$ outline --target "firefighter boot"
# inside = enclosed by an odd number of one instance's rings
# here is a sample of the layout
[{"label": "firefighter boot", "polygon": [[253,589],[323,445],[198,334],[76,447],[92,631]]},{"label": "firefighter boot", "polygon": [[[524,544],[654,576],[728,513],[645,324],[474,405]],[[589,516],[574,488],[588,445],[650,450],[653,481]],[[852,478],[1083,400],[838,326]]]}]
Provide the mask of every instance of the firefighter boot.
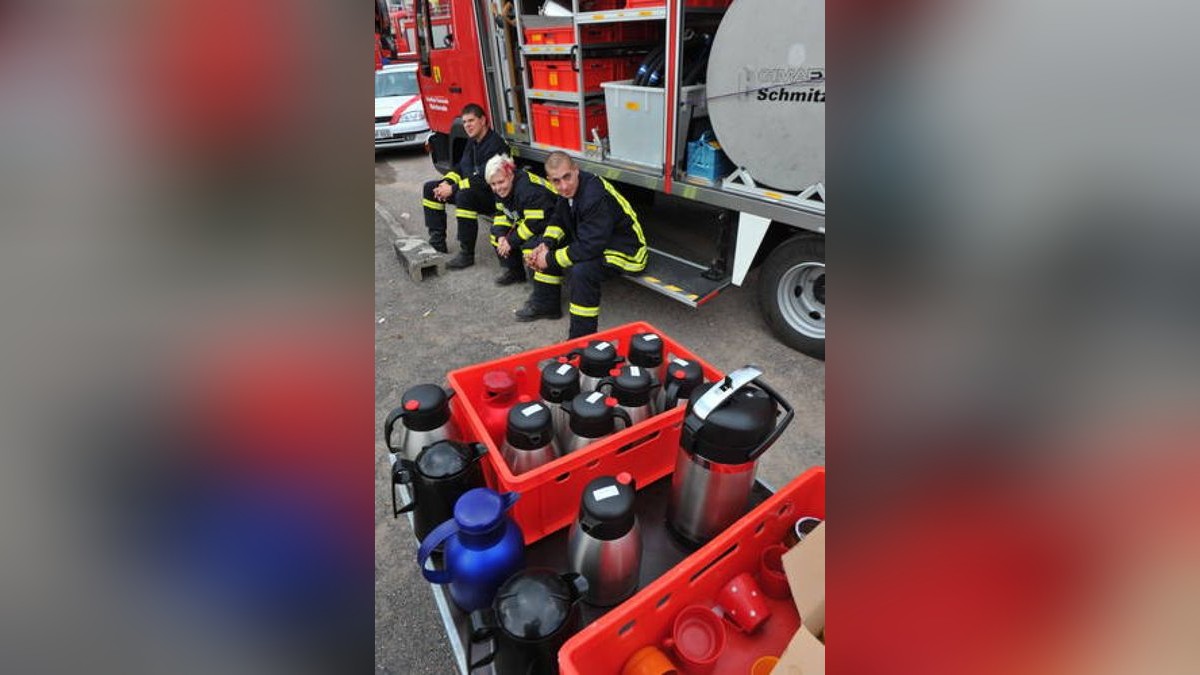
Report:
[{"label": "firefighter boot", "polygon": [[507,258],[499,258],[501,266],[505,269],[504,273],[495,279],[495,283],[500,286],[506,286],[517,283],[522,283],[526,281],[526,276],[521,257],[514,252],[510,254]]},{"label": "firefighter boot", "polygon": [[557,306],[551,307],[540,307],[529,301],[521,308],[514,312],[517,322],[529,322],[541,319],[548,319],[555,320],[563,318],[561,308]]},{"label": "firefighter boot", "polygon": [[464,269],[474,265],[474,256],[475,255],[460,251],[456,256],[447,261],[446,267],[450,269]]}]

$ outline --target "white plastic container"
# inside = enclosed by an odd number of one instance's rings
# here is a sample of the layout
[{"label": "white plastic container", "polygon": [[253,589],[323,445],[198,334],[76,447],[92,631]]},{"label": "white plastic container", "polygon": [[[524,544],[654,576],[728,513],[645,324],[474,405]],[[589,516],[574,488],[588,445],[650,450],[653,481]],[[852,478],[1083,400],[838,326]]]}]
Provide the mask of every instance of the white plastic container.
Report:
[{"label": "white plastic container", "polygon": [[[613,159],[660,169],[664,163],[665,91],[662,87],[634,86],[630,80],[600,83],[604,91],[609,133],[609,156]],[[705,94],[705,85],[684,86],[682,96],[684,100],[698,105],[703,105]]]}]

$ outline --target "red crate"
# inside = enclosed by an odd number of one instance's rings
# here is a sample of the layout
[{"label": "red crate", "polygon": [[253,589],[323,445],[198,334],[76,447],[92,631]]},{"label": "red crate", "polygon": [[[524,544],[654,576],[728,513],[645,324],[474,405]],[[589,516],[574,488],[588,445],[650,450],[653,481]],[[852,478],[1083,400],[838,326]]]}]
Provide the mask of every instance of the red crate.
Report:
[{"label": "red crate", "polygon": [[727,8],[731,4],[732,0],[686,0],[685,5],[686,7],[709,8]]},{"label": "red crate", "polygon": [[[568,149],[581,150],[582,146],[580,136],[578,110],[571,106],[534,103],[531,106],[534,126],[533,135],[536,142]],[[586,106],[587,136],[591,137],[590,129],[598,127],[601,137],[607,137],[607,116],[604,104],[597,103]]]},{"label": "red crate", "polygon": [[626,0],[625,9],[644,8],[658,8],[660,7],[665,8],[665,0]]},{"label": "red crate", "polygon": [[533,129],[533,140],[540,143],[544,143],[550,145],[556,145],[557,139],[554,128],[551,125],[551,113],[547,105],[534,102],[531,106]]},{"label": "red crate", "polygon": [[[565,643],[557,655],[562,675],[583,675],[620,672],[625,661],[639,648],[652,644],[661,646],[669,634],[672,621],[681,609],[694,604],[712,606],[718,590],[738,573],[756,571],[759,555],[769,545],[781,542],[796,520],[803,516],[825,517],[825,468],[816,467],[802,474],[703,547],[632,597],[586,627]],[[793,600],[789,597],[779,600],[767,597],[771,615],[751,636],[728,627],[726,648],[716,663],[715,673],[747,673],[754,661],[762,655],[781,655],[801,622]]]},{"label": "red crate", "polygon": [[662,337],[665,357],[674,356],[698,362],[708,380],[716,381],[725,375],[679,343],[647,323],[635,322],[584,337],[452,371],[448,375],[449,384],[458,394],[453,398],[465,421],[462,428],[465,436],[486,444],[492,468],[489,485],[499,491],[515,491],[522,494],[510,512],[523,531],[526,544],[530,544],[572,523],[578,514],[579,500],[585,485],[596,476],[630,472],[639,485],[647,485],[673,471],[680,430],[685,409],[681,407],[662,413],[525,473],[514,475],[499,453],[503,437],[490,437],[480,414],[483,403],[483,375],[494,370],[507,370],[518,383],[518,392],[538,400],[540,377],[538,363],[585,347],[592,339],[618,342],[618,353],[626,354],[631,337],[636,333],[653,332]]},{"label": "red crate", "polygon": [[584,87],[585,92],[601,91],[601,82],[609,82],[623,79],[624,68],[627,61],[626,57],[606,57],[602,58],[588,58],[583,61]]},{"label": "red crate", "polygon": [[528,63],[530,71],[531,83],[532,88],[536,89],[569,92],[576,92],[578,88],[578,78],[570,59],[556,59],[536,60],[530,59]]},{"label": "red crate", "polygon": [[580,0],[580,12],[588,12],[620,9],[624,5],[623,0]]},{"label": "red crate", "polygon": [[574,25],[565,26],[543,27],[526,27],[524,30],[525,44],[530,45],[559,44],[570,44],[574,42]]},{"label": "red crate", "polygon": [[[579,122],[578,109],[571,107],[563,107],[559,109],[561,131],[560,146],[566,148],[580,150],[581,145],[578,127]],[[586,127],[584,133],[588,140],[592,139],[591,129],[598,128],[600,137],[605,138],[608,132],[606,107],[602,102],[589,105],[585,107],[586,119]]]},{"label": "red crate", "polygon": [[579,27],[580,39],[583,44],[592,44],[616,42],[621,40],[623,33],[620,28],[621,24],[584,24]]}]

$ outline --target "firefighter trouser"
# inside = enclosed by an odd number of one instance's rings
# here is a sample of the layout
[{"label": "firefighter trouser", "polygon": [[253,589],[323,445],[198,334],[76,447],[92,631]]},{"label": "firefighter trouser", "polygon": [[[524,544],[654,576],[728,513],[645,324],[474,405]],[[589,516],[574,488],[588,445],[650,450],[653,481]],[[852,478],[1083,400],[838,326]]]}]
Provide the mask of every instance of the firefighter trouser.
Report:
[{"label": "firefighter trouser", "polygon": [[569,339],[585,336],[597,332],[601,297],[601,286],[603,282],[619,275],[621,270],[608,264],[601,258],[576,263],[568,268],[570,277],[569,290],[569,310],[570,316]]},{"label": "firefighter trouser", "polygon": [[563,277],[546,272],[533,272],[533,287],[528,301],[531,306],[541,310],[560,310],[561,296],[561,290],[563,282]]},{"label": "firefighter trouser", "polygon": [[439,179],[424,183],[422,201],[426,227],[430,234],[430,243],[436,247],[445,245],[447,228],[446,213],[446,205],[451,203],[455,204],[455,215],[457,223],[457,238],[464,253],[474,255],[478,226],[477,218],[480,213],[490,213],[494,203],[494,196],[489,188],[479,180],[480,186],[470,185],[465,188],[458,188],[451,199],[444,203],[434,199],[433,189],[443,181]]}]

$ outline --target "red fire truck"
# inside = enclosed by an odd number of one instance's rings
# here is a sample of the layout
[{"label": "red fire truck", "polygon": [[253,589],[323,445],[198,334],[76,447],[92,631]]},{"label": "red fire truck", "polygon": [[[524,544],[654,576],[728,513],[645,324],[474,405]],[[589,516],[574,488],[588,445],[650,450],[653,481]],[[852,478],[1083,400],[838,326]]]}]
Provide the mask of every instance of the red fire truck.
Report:
[{"label": "red fire truck", "polygon": [[[538,166],[552,150],[566,150],[586,170],[618,182],[646,215],[643,222],[652,256],[644,272],[629,279],[697,308],[731,285],[743,285],[751,268],[760,267],[758,297],[763,317],[781,341],[813,357],[823,358],[825,330],[824,195],[824,103],[825,97],[824,0],[413,0],[420,86],[433,135],[428,145],[436,168],[446,172],[458,158],[466,141],[458,113],[469,101],[482,104],[520,162]],[[655,221],[688,222],[691,238],[704,243],[685,256],[677,242],[653,229]]]}]

